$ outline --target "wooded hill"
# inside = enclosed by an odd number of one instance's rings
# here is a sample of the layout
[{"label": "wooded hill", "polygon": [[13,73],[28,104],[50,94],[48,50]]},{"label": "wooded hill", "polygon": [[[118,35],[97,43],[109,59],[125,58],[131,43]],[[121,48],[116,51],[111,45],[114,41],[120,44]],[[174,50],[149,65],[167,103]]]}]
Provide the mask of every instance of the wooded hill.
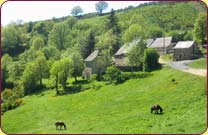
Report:
[{"label": "wooded hill", "polygon": [[[56,80],[58,78],[64,89],[68,77],[74,77],[81,76],[84,66],[83,60],[96,49],[102,50],[103,55],[109,58],[125,43],[130,42],[137,37],[145,39],[150,38],[154,38],[164,36],[172,36],[176,40],[196,40],[198,44],[205,44],[205,35],[200,34],[198,27],[201,26],[205,29],[200,30],[205,32],[206,10],[204,3],[194,2],[155,2],[153,3],[146,3],[136,7],[128,7],[128,8],[104,14],[100,17],[98,14],[92,13],[81,16],[75,17],[70,16],[66,17],[42,21],[19,24],[14,22],[2,28],[2,50],[3,54],[1,59],[2,65],[2,82],[4,93],[2,98],[9,101],[3,109],[8,110],[17,106],[22,101],[16,100],[26,95],[45,89],[47,86],[41,81],[44,79]],[[60,73],[60,70],[67,72]],[[12,104],[11,106],[7,104]]]}]

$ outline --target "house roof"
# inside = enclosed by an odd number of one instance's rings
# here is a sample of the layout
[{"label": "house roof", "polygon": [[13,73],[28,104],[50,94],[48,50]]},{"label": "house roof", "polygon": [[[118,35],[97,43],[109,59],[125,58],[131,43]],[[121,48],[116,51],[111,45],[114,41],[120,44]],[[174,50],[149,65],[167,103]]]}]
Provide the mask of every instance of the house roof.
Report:
[{"label": "house roof", "polygon": [[154,40],[155,39],[146,39],[146,45],[147,43],[146,47],[150,47],[152,44]]},{"label": "house roof", "polygon": [[85,60],[86,61],[93,61],[98,55],[99,51],[97,50],[96,50],[90,54]]},{"label": "house roof", "polygon": [[189,48],[194,44],[194,41],[179,41],[174,48],[175,49]]},{"label": "house roof", "polygon": [[137,44],[140,40],[141,39],[136,39],[132,41],[132,42],[124,44],[115,54],[115,55],[119,55],[128,53],[129,50],[130,52],[130,50],[133,46],[137,45]]},{"label": "house roof", "polygon": [[157,48],[166,47],[170,46],[172,41],[172,37],[160,37],[162,38],[158,38],[151,44],[150,48]]}]

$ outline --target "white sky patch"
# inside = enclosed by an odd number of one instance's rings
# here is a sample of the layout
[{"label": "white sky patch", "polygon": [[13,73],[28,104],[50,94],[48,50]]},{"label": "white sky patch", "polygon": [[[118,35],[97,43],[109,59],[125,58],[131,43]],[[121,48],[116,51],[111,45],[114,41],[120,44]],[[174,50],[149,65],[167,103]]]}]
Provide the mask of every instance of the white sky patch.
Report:
[{"label": "white sky patch", "polygon": [[[48,19],[52,19],[53,17],[58,18],[65,16],[71,15],[71,11],[73,7],[78,6],[79,6],[84,10],[83,14],[87,13],[96,12],[95,7],[95,3],[99,2],[97,1],[8,1],[2,5],[1,10],[1,24],[4,25],[9,24],[11,21],[22,20],[25,22],[34,21],[44,20]],[[147,2],[148,1],[106,1],[108,4],[108,9],[103,12],[108,12],[113,8],[114,10],[119,9],[121,9],[130,6],[138,6],[139,4]]]}]

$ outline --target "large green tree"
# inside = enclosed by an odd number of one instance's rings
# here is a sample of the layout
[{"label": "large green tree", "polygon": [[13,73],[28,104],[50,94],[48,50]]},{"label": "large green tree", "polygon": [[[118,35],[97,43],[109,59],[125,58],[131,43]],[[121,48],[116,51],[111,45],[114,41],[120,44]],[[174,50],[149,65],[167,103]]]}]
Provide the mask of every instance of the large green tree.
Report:
[{"label": "large green tree", "polygon": [[36,51],[44,47],[45,46],[45,42],[43,37],[41,36],[35,36],[32,40],[32,42],[31,49],[36,50]]},{"label": "large green tree", "polygon": [[66,84],[68,77],[72,74],[73,68],[73,63],[71,59],[67,58],[64,58],[58,61],[54,62],[50,70],[50,72],[51,76],[55,78],[55,84],[56,90],[56,94],[59,94],[58,86],[59,82],[60,82],[64,90],[66,91]]},{"label": "large green tree", "polygon": [[99,1],[99,2],[95,4],[96,11],[100,14],[98,15],[102,15],[103,11],[104,10],[108,8],[108,3],[104,1]]},{"label": "large green tree", "polygon": [[136,39],[143,38],[144,37],[144,33],[142,27],[138,24],[132,24],[124,33],[122,37],[123,41],[126,43],[130,42],[135,39],[138,38]]},{"label": "large green tree", "polygon": [[68,32],[68,28],[66,24],[67,23],[60,22],[62,23],[58,23],[55,25],[54,26],[49,35],[49,45],[55,46],[57,49],[62,50],[66,47],[65,46],[67,40],[67,36],[69,31]]},{"label": "large green tree", "polygon": [[81,13],[83,13],[83,9],[79,6],[75,6],[71,11],[71,13],[73,16],[77,16]]},{"label": "large green tree", "polygon": [[46,62],[46,60],[44,56],[40,56],[33,62],[28,63],[23,73],[22,79],[24,84],[25,94],[33,93],[37,91],[42,89],[43,88],[42,84],[42,80],[45,76],[46,78],[48,74],[48,66]]},{"label": "large green tree", "polygon": [[82,72],[84,68],[84,61],[81,55],[79,54],[81,53],[76,52],[74,53],[73,53],[71,57],[72,59],[73,65],[72,66],[73,70],[72,71],[72,75],[73,75],[75,79],[75,83],[77,80],[77,76],[81,76],[82,74]]},{"label": "large green tree", "polygon": [[144,40],[140,40],[140,41],[139,43],[134,45],[131,49],[128,54],[128,58],[130,66],[138,68],[138,69],[141,68],[143,61],[143,57],[144,53],[145,45],[143,41]]},{"label": "large green tree", "polygon": [[23,48],[21,44],[20,39],[19,33],[15,27],[16,26],[10,25],[3,27],[2,36],[2,49],[3,53],[7,53],[12,56],[16,55],[22,52],[23,50]]}]

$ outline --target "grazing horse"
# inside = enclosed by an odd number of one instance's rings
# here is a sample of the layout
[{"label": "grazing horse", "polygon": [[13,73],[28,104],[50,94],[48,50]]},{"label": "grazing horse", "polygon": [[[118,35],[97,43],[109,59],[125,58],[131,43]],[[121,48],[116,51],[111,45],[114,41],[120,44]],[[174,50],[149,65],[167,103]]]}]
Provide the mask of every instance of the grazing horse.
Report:
[{"label": "grazing horse", "polygon": [[[66,126],[64,122],[57,122],[55,123],[56,129],[57,131],[58,129],[61,130],[62,129],[62,125],[66,131]],[[58,128],[59,127],[61,128]]]},{"label": "grazing horse", "polygon": [[159,105],[155,105],[151,107],[151,112],[152,114],[154,110],[155,114],[162,114],[163,110],[161,106]]}]

